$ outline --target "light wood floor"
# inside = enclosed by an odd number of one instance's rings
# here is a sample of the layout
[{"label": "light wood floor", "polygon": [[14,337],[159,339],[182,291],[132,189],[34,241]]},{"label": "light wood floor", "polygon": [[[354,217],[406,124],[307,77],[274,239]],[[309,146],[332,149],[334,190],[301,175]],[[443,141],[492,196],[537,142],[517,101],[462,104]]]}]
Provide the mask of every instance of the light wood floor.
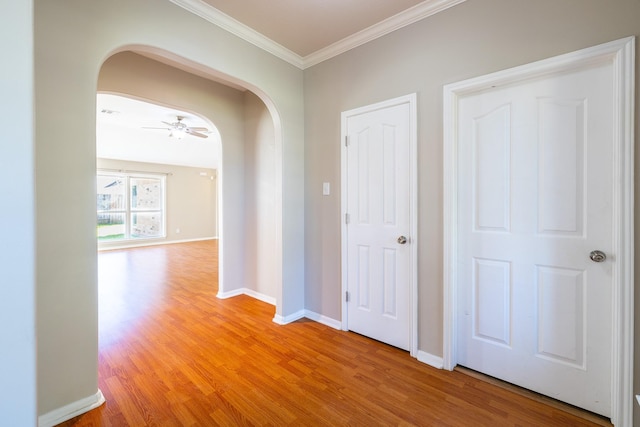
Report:
[{"label": "light wood floor", "polygon": [[65,426],[233,426],[238,425],[375,426],[379,425],[460,426],[581,426],[602,425],[601,420],[588,421],[556,407],[460,372],[450,372],[432,368],[410,357],[408,353],[352,333],[339,331],[305,319],[282,327],[273,323],[274,307],[246,296],[217,300],[217,247],[215,241],[202,242],[103,252],[99,254],[100,319],[99,386],[108,401],[99,408],[61,424]]}]

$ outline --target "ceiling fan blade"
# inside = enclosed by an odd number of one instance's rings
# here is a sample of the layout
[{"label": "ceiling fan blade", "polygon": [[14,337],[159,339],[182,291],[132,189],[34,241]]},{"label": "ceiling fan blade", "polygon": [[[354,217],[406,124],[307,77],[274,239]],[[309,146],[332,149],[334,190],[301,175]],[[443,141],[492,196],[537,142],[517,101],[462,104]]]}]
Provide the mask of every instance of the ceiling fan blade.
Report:
[{"label": "ceiling fan blade", "polygon": [[187,133],[194,136],[202,138],[206,138],[209,136],[198,132],[192,131],[194,130],[189,130]]},{"label": "ceiling fan blade", "polygon": [[204,127],[190,127],[188,128],[192,131],[201,132],[207,132],[209,131],[208,128]]},{"label": "ceiling fan blade", "polygon": [[174,127],[174,124],[164,121],[160,121],[163,123],[172,128]]},{"label": "ceiling fan blade", "polygon": [[143,129],[151,129],[166,130],[170,130],[170,128],[162,127],[140,127]]}]

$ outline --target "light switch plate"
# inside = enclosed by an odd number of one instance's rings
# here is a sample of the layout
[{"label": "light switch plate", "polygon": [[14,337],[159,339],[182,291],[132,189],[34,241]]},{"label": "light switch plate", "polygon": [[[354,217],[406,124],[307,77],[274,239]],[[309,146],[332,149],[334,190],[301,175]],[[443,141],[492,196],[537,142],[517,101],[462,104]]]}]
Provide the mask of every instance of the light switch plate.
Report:
[{"label": "light switch plate", "polygon": [[323,185],[323,195],[326,196],[330,195],[330,183],[328,182],[324,182]]}]

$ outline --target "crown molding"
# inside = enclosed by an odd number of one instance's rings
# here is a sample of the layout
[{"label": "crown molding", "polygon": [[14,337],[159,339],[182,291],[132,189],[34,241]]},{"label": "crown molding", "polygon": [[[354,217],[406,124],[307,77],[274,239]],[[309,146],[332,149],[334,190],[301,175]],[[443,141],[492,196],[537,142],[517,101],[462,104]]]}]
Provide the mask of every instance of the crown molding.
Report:
[{"label": "crown molding", "polygon": [[303,69],[318,64],[371,41],[397,30],[445,10],[467,0],[427,0],[408,9],[369,27],[304,57],[304,62]]},{"label": "crown molding", "polygon": [[238,21],[201,0],[169,0],[173,3],[237,36],[287,62],[303,70],[339,55],[347,51],[371,41],[404,27],[438,13],[463,2],[467,0],[427,0],[415,6],[382,21],[315,52],[304,57],[297,54]]},{"label": "crown molding", "polygon": [[169,0],[173,3],[237,36],[254,45],[293,65],[301,69],[304,69],[304,61],[302,57],[238,21],[201,0]]}]

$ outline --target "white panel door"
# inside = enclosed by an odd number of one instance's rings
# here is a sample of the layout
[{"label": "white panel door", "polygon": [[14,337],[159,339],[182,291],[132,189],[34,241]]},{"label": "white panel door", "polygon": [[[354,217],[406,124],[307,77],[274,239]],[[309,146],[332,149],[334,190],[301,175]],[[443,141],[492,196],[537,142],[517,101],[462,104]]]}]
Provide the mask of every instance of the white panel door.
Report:
[{"label": "white panel door", "polygon": [[499,87],[462,98],[459,103],[458,194],[458,241],[457,356],[459,364],[606,416],[610,416],[612,332],[612,290],[611,257],[602,263],[590,260],[590,252],[596,250],[611,254],[613,247],[613,176],[614,146],[611,142],[614,131],[611,63],[580,70],[541,78],[503,88]]},{"label": "white panel door", "polygon": [[[400,348],[410,351],[410,304],[411,253],[409,183],[410,119],[410,103],[401,104],[373,110],[347,117],[345,127],[348,142],[346,150],[347,175],[346,198],[348,219],[346,227],[346,274],[348,298],[347,305],[348,329]],[[407,239],[403,244],[401,235]]]}]

